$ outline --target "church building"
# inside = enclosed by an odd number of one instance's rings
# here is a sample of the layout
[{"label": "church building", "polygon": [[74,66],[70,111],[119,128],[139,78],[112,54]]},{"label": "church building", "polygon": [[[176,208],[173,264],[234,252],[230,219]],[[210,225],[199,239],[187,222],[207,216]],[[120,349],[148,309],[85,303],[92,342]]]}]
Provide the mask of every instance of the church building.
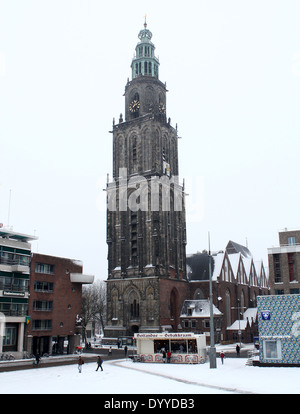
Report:
[{"label": "church building", "polygon": [[106,190],[107,196],[107,234],[108,256],[107,301],[107,324],[105,330],[105,337],[115,337],[130,336],[138,332],[161,332],[165,330],[176,332],[180,323],[180,314],[182,303],[188,296],[188,284],[186,272],[186,228],[184,187],[179,183],[177,126],[173,127],[167,115],[166,86],[159,78],[159,61],[155,54],[155,47],[151,40],[152,35],[145,22],[144,27],[138,34],[139,39],[131,65],[132,77],[125,86],[125,117],[121,114],[118,123],[113,122],[112,134],[113,142],[113,165],[112,180],[108,179]]}]

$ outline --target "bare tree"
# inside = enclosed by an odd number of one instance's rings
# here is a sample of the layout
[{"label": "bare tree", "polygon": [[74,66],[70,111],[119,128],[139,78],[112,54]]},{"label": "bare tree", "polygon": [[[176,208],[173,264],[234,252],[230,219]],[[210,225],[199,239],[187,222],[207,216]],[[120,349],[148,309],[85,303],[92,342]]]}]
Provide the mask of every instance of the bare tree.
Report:
[{"label": "bare tree", "polygon": [[98,280],[91,285],[85,286],[83,287],[82,298],[82,312],[81,316],[82,320],[82,327],[83,333],[82,333],[85,343],[87,342],[86,333],[86,328],[89,323],[94,321],[99,322],[103,332],[104,330],[104,324],[106,312],[106,285],[104,281]]}]

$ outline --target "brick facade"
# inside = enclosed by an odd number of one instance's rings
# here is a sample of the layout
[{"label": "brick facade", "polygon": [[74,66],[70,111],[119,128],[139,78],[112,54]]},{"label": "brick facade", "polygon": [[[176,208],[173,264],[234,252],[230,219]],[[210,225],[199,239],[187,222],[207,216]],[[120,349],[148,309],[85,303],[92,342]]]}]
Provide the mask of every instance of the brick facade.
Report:
[{"label": "brick facade", "polygon": [[[257,324],[256,315],[252,312],[247,312],[247,310],[256,308],[257,304],[257,296],[262,295],[266,295],[270,294],[268,279],[262,262],[255,262],[251,256],[244,257],[241,253],[229,254],[225,251],[212,258],[213,262],[212,269],[212,281],[213,303],[222,314],[221,323],[218,321],[219,328],[216,334],[216,341],[222,340],[227,341],[237,340],[237,334],[239,330],[237,320],[244,320],[245,314],[245,323],[240,323],[240,327],[245,326],[241,329],[242,340],[246,342],[253,340],[253,336],[257,335]],[[200,253],[188,258],[189,300],[196,300],[205,299],[209,298],[208,261],[208,257],[207,253]],[[205,332],[205,329],[203,329],[197,333]],[[247,314],[252,315],[248,317],[248,323],[247,325]],[[204,274],[205,279],[201,280]],[[197,322],[198,330],[200,325]]]},{"label": "brick facade", "polygon": [[275,295],[284,294],[300,294],[300,231],[298,230],[290,231],[286,230],[279,233],[279,247],[273,247],[268,249],[269,273],[271,294]]},{"label": "brick facade", "polygon": [[79,340],[79,336],[77,334],[81,332],[76,326],[76,316],[81,314],[82,283],[72,283],[69,276],[73,273],[82,273],[82,264],[73,260],[69,259],[34,253],[32,255],[30,285],[30,294],[28,314],[30,317],[30,323],[26,326],[27,350],[30,353],[50,353],[54,352],[63,353],[64,341],[68,339],[69,345],[69,351],[74,350],[75,342]]}]

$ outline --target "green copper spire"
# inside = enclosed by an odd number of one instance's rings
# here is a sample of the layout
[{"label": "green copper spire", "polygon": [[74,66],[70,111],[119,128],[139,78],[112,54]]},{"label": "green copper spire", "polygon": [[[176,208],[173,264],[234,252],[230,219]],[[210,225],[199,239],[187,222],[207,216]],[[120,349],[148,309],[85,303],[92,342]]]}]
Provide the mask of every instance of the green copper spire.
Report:
[{"label": "green copper spire", "polygon": [[131,64],[132,72],[132,79],[141,76],[149,76],[153,77],[158,78],[159,70],[159,61],[154,55],[155,46],[151,41],[152,35],[151,31],[147,29],[147,24],[145,19],[144,28],[140,31],[138,36],[140,40],[136,47],[136,52]]}]

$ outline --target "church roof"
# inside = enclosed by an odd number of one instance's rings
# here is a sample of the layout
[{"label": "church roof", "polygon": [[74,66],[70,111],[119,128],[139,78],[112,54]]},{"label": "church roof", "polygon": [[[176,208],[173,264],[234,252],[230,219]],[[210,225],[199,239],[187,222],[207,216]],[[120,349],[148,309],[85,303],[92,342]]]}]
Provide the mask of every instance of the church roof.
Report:
[{"label": "church roof", "polygon": [[[254,275],[255,273],[259,284],[261,282],[261,278],[265,272],[264,265],[262,261],[255,262],[251,253],[248,248],[232,241],[228,241],[225,252],[221,251],[216,254],[211,254],[211,268],[212,280],[216,281],[221,274],[221,271],[224,266],[224,260],[226,260],[226,266],[229,265],[232,271],[233,277],[237,278],[240,271],[240,265],[241,261],[248,281],[251,283],[255,283]],[[202,253],[198,252],[187,256],[187,277],[190,282],[197,281],[209,281],[209,255],[207,251],[203,251]]]},{"label": "church roof", "polygon": [[227,245],[226,247],[226,251],[228,254],[232,254],[241,253],[245,258],[250,257],[252,257],[252,255],[248,248],[244,246],[230,240]]}]

